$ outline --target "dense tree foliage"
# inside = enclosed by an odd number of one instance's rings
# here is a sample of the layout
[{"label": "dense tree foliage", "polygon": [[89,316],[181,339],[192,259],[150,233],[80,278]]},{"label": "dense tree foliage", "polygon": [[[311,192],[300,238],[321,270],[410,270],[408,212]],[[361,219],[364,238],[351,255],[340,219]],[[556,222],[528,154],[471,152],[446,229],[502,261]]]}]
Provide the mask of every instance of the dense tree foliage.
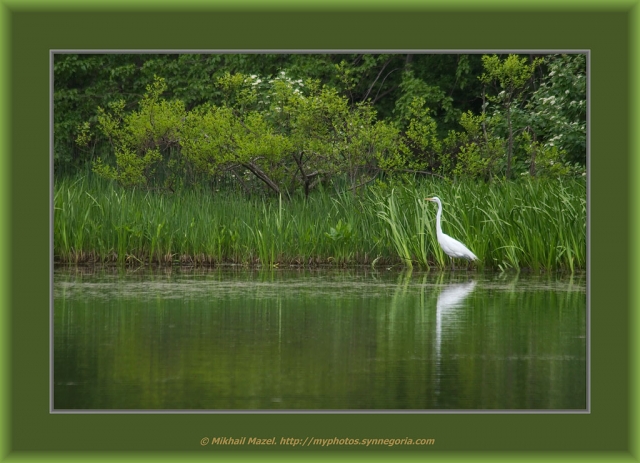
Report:
[{"label": "dense tree foliage", "polygon": [[586,159],[586,60],[584,55],[509,56],[428,54],[184,54],[180,55],[108,54],[60,54],[54,59],[54,166],[57,175],[89,170],[127,185],[138,185],[175,191],[188,184],[230,182],[249,192],[264,190],[278,193],[309,192],[319,184],[336,183],[353,190],[379,177],[417,172],[451,178],[456,176],[486,179],[516,175],[561,176],[584,174]]}]

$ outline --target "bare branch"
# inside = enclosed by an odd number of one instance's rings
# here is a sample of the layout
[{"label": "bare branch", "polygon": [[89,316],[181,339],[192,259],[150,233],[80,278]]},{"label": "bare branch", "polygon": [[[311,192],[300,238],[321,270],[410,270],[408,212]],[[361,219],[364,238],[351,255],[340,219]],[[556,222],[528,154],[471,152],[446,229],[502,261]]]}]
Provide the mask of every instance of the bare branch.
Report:
[{"label": "bare branch", "polygon": [[366,94],[361,101],[365,101],[369,95],[374,86],[380,77],[385,68],[386,68],[391,61],[390,57],[383,65],[375,79],[369,88]]}]

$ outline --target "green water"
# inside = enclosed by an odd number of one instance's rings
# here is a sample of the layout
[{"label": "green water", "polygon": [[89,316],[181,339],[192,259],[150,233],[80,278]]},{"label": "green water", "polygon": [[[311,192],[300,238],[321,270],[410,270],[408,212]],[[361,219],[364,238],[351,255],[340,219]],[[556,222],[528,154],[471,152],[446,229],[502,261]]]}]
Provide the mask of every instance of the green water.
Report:
[{"label": "green water", "polygon": [[132,270],[60,268],[54,272],[54,409],[226,410],[230,409],[335,410],[397,409],[438,410],[526,409],[579,410],[586,409],[586,283],[584,275],[536,277],[510,274],[435,273],[359,270],[272,270]]}]

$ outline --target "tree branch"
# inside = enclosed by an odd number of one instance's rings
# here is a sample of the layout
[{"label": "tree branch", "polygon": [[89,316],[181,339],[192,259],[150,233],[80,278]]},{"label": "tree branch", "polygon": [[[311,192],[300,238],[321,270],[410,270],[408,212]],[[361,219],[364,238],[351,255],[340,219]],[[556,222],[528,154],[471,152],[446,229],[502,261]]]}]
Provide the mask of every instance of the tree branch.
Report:
[{"label": "tree branch", "polygon": [[369,88],[366,94],[361,101],[365,101],[384,70],[388,65],[391,61],[390,57],[383,65],[381,69],[373,82]]},{"label": "tree branch", "polygon": [[248,162],[241,162],[241,165],[249,170],[257,177],[276,193],[280,196],[282,194],[280,189],[277,184],[270,179],[259,167],[249,160]]},{"label": "tree branch", "polygon": [[[372,104],[375,104],[379,99],[395,90],[398,87],[392,87],[386,91],[381,94],[379,93],[381,88],[384,83],[384,79],[378,92],[375,97],[372,101]],[[390,74],[396,70],[400,69],[401,68],[396,68],[388,73],[386,77],[385,75],[385,80]]]}]

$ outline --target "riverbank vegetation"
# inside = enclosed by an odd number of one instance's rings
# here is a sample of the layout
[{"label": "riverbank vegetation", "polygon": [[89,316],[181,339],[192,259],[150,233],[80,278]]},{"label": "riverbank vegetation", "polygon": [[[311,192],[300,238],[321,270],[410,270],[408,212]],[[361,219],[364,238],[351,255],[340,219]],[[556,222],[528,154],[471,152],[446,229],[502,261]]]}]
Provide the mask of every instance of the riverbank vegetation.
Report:
[{"label": "riverbank vegetation", "polygon": [[[77,263],[103,262],[137,265],[153,263],[173,265],[216,265],[225,264],[275,266],[362,265],[388,265],[447,268],[449,261],[438,246],[435,235],[435,207],[424,201],[424,197],[438,195],[444,201],[443,230],[466,244],[482,259],[472,266],[479,269],[516,269],[577,271],[586,267],[586,185],[583,179],[554,180],[533,178],[515,183],[506,181],[449,183],[436,179],[405,181],[400,184],[374,183],[359,195],[320,191],[308,198],[301,194],[291,199],[248,197],[240,192],[211,192],[194,189],[171,195],[140,189],[130,189],[94,177],[62,180],[56,183],[54,195],[54,252],[56,262]],[[468,266],[463,260],[455,265]]]},{"label": "riverbank vegetation", "polygon": [[402,55],[396,54],[310,55],[81,55],[67,54],[54,57],[54,255],[57,262],[116,262],[122,264],[264,265],[389,265],[443,267],[449,262],[435,241],[435,210],[422,200],[427,196],[440,195],[444,204],[444,231],[465,243],[481,260],[473,268],[575,271],[586,267],[586,55]]}]

